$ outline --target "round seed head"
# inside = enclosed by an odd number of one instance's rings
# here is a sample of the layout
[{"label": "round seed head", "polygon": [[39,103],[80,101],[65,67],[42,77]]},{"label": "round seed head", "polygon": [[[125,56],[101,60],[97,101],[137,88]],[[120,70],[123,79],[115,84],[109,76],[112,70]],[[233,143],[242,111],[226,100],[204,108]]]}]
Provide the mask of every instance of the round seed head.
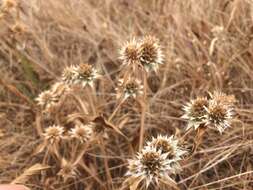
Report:
[{"label": "round seed head", "polygon": [[171,172],[171,160],[168,159],[166,153],[161,153],[161,151],[156,149],[156,148],[148,146],[146,146],[136,157],[135,159],[129,161],[128,171],[126,175],[131,177],[132,178],[140,179],[141,178],[143,183],[145,183],[147,188],[151,183],[158,183],[160,178],[161,179],[170,179],[169,175],[167,174]]},{"label": "round seed head", "polygon": [[39,95],[36,99],[36,101],[39,103],[37,104],[41,106],[43,110],[49,110],[50,108],[55,106],[56,104],[57,106],[58,100],[56,96],[55,98],[55,95],[51,92],[53,91],[47,90],[43,92],[39,94]]},{"label": "round seed head", "polygon": [[62,81],[67,84],[70,85],[76,84],[77,82],[78,76],[77,67],[72,65],[70,66],[65,68],[62,73]]},{"label": "round seed head", "polygon": [[45,112],[50,112],[52,108],[57,107],[55,106],[59,105],[61,98],[70,90],[68,87],[68,86],[61,82],[56,82],[55,85],[54,83],[50,89],[43,92],[39,94],[39,96],[35,99]]},{"label": "round seed head", "polygon": [[230,126],[231,120],[233,117],[233,109],[230,107],[222,104],[213,100],[211,100],[209,105],[207,109],[207,121],[206,125],[209,125],[214,127],[218,129],[221,134],[226,128]]},{"label": "round seed head", "polygon": [[156,71],[159,65],[163,63],[163,56],[161,48],[157,39],[151,36],[147,36],[145,37],[144,37],[140,45],[140,62],[144,67],[146,70],[147,71],[154,70]]},{"label": "round seed head", "polygon": [[186,154],[187,152],[181,149],[178,145],[178,141],[175,137],[171,136],[171,137],[159,135],[155,138],[153,136],[152,140],[147,143],[148,146],[152,146],[156,148],[158,149],[156,150],[161,150],[162,153],[167,153],[168,157],[167,158],[176,162],[182,159],[182,155]]},{"label": "round seed head", "polygon": [[78,171],[76,167],[72,164],[69,162],[67,162],[64,158],[62,162],[61,168],[57,175],[61,176],[64,180],[65,181],[70,178],[72,178],[72,179],[76,177],[78,175]]},{"label": "round seed head", "polygon": [[81,142],[83,143],[89,140],[91,136],[92,132],[92,130],[90,126],[84,125],[76,125],[74,129],[73,127],[70,132],[72,138],[76,138],[77,139]]},{"label": "round seed head", "polygon": [[139,80],[135,79],[130,79],[124,83],[124,81],[123,80],[119,80],[119,85],[117,89],[117,96],[118,98],[122,96],[123,94],[123,99],[128,99],[126,98],[131,97],[135,98],[143,94],[143,86]]},{"label": "round seed head", "polygon": [[120,51],[120,58],[123,62],[123,64],[125,64],[138,63],[139,61],[139,49],[137,41],[135,39],[131,39],[133,40],[128,41],[122,48]]},{"label": "round seed head", "polygon": [[202,97],[199,97],[193,100],[192,100],[183,107],[183,109],[185,112],[186,113],[182,116],[183,118],[188,120],[188,123],[187,130],[192,127],[195,129],[196,129],[202,124],[206,122],[206,116],[207,110],[206,112],[206,107],[208,107],[209,101],[208,102],[207,98]]},{"label": "round seed head", "polygon": [[92,67],[92,65],[86,64],[80,64],[78,68],[77,66],[76,72],[78,73],[78,83],[82,84],[83,88],[84,87],[87,85],[93,86],[93,84],[95,80],[98,76],[98,74],[95,68]]},{"label": "round seed head", "polygon": [[234,96],[235,95],[227,95],[224,93],[217,91],[216,90],[213,94],[209,93],[211,98],[213,98],[211,99],[217,102],[217,103],[222,104],[226,106],[233,106],[235,104],[236,100]]},{"label": "round seed head", "polygon": [[53,126],[48,127],[45,131],[44,136],[47,141],[52,144],[59,141],[63,136],[64,130],[64,128],[60,126],[53,125]]}]

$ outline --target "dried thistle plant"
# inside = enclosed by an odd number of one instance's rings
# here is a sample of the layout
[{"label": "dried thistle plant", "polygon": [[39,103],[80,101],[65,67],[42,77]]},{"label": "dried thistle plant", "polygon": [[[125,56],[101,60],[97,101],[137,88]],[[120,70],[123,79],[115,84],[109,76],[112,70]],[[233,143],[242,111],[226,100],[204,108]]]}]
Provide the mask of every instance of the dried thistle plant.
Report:
[{"label": "dried thistle plant", "polygon": [[70,85],[76,84],[77,82],[78,77],[77,66],[76,66],[70,65],[72,66],[65,67],[62,73],[62,75],[61,79],[65,84]]},{"label": "dried thistle plant", "polygon": [[193,100],[192,100],[183,107],[183,109],[185,113],[182,117],[188,121],[188,124],[186,130],[193,128],[196,130],[201,124],[205,124],[206,120],[206,113],[207,115],[206,107],[208,107],[209,102],[207,98],[203,97],[199,97]]},{"label": "dried thistle plant", "polygon": [[77,166],[75,166],[70,162],[63,158],[61,162],[61,166],[60,171],[56,174],[62,177],[64,182],[65,182],[69,179],[75,179],[77,177],[79,172],[78,171],[76,167]]},{"label": "dried thistle plant", "polygon": [[147,146],[142,149],[140,153],[138,153],[135,159],[132,159],[128,161],[129,166],[128,167],[128,171],[125,175],[129,177],[126,180],[129,184],[131,187],[134,183],[137,190],[138,188],[139,190],[138,185],[140,184],[144,184],[144,189],[148,188],[150,184],[154,184],[159,185],[159,182],[161,182],[165,181],[169,183],[169,182],[173,181],[170,177],[169,175],[173,173],[175,171],[172,167],[173,160],[169,159],[168,156],[169,153],[162,153],[162,150],[156,148],[151,146]]},{"label": "dried thistle plant", "polygon": [[212,126],[217,128],[220,133],[222,133],[226,128],[230,126],[231,120],[233,118],[234,114],[234,105],[235,101],[236,101],[234,96],[229,96],[223,93],[216,91],[213,94],[209,93],[211,98],[211,99],[200,97],[194,100],[193,100],[185,106],[184,107],[185,114],[181,117],[188,120],[188,123],[187,130],[192,127],[196,130],[201,126],[207,127],[205,126]]},{"label": "dried thistle plant", "polygon": [[125,100],[130,97],[137,98],[137,97],[142,95],[143,93],[143,85],[142,85],[140,80],[136,79],[129,78],[125,83],[123,79],[120,79],[118,85],[117,89],[117,98],[122,98],[123,96],[123,100]]},{"label": "dried thistle plant", "polygon": [[140,52],[140,58],[139,58],[141,65],[145,68],[147,72],[151,70],[153,70],[157,71],[159,65],[163,63],[164,56],[161,49],[160,45],[158,41],[155,37],[151,36],[147,36],[143,38],[140,44],[139,50]]},{"label": "dried thistle plant", "polygon": [[84,64],[80,64],[76,69],[76,71],[78,74],[77,82],[81,84],[84,88],[87,84],[88,85],[92,87],[95,80],[99,75],[96,69],[92,66],[88,64],[82,63]]},{"label": "dried thistle plant", "polygon": [[63,138],[64,128],[60,126],[54,125],[52,125],[45,129],[45,133],[43,135],[46,141],[50,143],[48,144],[53,144],[57,143]]},{"label": "dried thistle plant", "polygon": [[70,91],[70,88],[68,86],[61,82],[56,82],[58,83],[53,84],[51,88],[50,89],[45,91],[40,94],[39,95],[35,100],[37,101],[38,105],[42,107],[43,111],[47,112],[51,112],[52,109],[59,105],[62,98],[66,94]]},{"label": "dried thistle plant", "polygon": [[125,44],[122,47],[120,51],[120,59],[122,60],[123,64],[123,65],[134,64],[139,63],[139,45],[136,39],[134,37],[133,39],[129,41]]},{"label": "dried thistle plant", "polygon": [[209,93],[210,97],[218,103],[222,103],[221,104],[233,107],[236,101],[235,97],[233,96],[235,95],[227,95],[224,93],[217,91],[216,90],[213,94]]},{"label": "dried thistle plant", "polygon": [[83,143],[89,140],[92,134],[92,129],[90,125],[86,125],[80,124],[78,125],[77,125],[73,128],[70,130],[70,135],[71,137],[76,139],[80,141],[82,143]]},{"label": "dried thistle plant", "polygon": [[154,147],[158,150],[161,150],[163,155],[163,153],[165,153],[167,154],[167,158],[171,160],[172,160],[171,165],[172,165],[171,168],[175,174],[182,170],[181,169],[180,164],[179,165],[178,161],[182,160],[182,156],[186,154],[187,152],[178,146],[178,140],[173,136],[169,136],[171,137],[159,135],[155,138],[153,137],[151,141],[147,142],[147,146]]},{"label": "dried thistle plant", "polygon": [[224,104],[221,103],[214,100],[211,100],[207,109],[207,120],[206,125],[211,126],[213,126],[218,129],[218,130],[221,134],[225,129],[229,127],[234,114],[233,108]]}]

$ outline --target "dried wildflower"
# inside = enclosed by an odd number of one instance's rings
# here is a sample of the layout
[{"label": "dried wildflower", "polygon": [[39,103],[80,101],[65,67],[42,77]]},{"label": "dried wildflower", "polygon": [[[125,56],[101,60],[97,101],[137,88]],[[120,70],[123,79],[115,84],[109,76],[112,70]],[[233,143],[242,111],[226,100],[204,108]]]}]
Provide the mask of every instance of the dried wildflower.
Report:
[{"label": "dried wildflower", "polygon": [[206,113],[207,115],[206,107],[208,107],[209,101],[207,100],[208,99],[203,97],[199,97],[193,100],[192,100],[183,107],[183,109],[185,112],[185,114],[181,117],[188,120],[188,123],[187,130],[192,127],[196,130],[200,125],[205,123],[206,121]]},{"label": "dried wildflower", "polygon": [[128,170],[129,171],[125,174],[134,181],[138,181],[143,183],[146,185],[146,189],[151,183],[155,183],[158,184],[159,180],[168,181],[166,180],[171,181],[171,179],[169,175],[172,171],[171,164],[172,160],[168,159],[168,153],[162,153],[162,151],[161,150],[157,150],[157,148],[149,146],[146,146],[141,152],[137,154],[136,158],[128,161],[129,163]]},{"label": "dried wildflower", "polygon": [[233,96],[235,95],[227,95],[224,93],[217,91],[216,90],[213,94],[209,93],[211,98],[212,99],[218,103],[220,103],[227,106],[233,106],[236,101],[235,97]]},{"label": "dried wildflower", "polygon": [[92,131],[91,127],[86,125],[80,124],[82,125],[76,125],[74,129],[73,127],[70,132],[71,137],[80,140],[81,143],[82,141],[82,143],[87,141],[91,137]]},{"label": "dried wildflower", "polygon": [[228,126],[229,128],[231,120],[233,117],[233,108],[224,104],[221,103],[214,100],[211,100],[209,104],[208,108],[206,108],[207,112],[206,119],[207,120],[206,125],[208,125],[216,127],[219,131],[221,134]]},{"label": "dried wildflower", "polygon": [[87,85],[93,86],[94,80],[99,76],[98,73],[95,68],[88,64],[80,64],[79,67],[76,68],[76,72],[78,73],[78,77],[77,82],[81,84],[84,88]]},{"label": "dried wildflower", "polygon": [[120,58],[123,62],[124,66],[125,65],[133,63],[138,63],[139,61],[139,51],[138,42],[134,39],[133,39],[129,41],[124,45],[120,51]]},{"label": "dried wildflower", "polygon": [[77,67],[72,65],[70,66],[69,66],[65,68],[64,69],[62,73],[62,78],[61,78],[63,82],[69,85],[72,85],[77,83],[78,76]]},{"label": "dried wildflower", "polygon": [[51,126],[47,128],[46,129],[44,135],[45,138],[49,143],[54,144],[56,142],[57,142],[63,137],[64,129],[63,127],[55,125]]},{"label": "dried wildflower", "polygon": [[151,141],[146,144],[149,146],[151,146],[157,148],[157,149],[162,151],[162,153],[168,153],[168,158],[173,160],[176,161],[183,159],[180,157],[188,152],[181,149],[178,145],[178,140],[173,136],[169,136],[171,137],[159,135],[155,138],[153,137]]},{"label": "dried wildflower", "polygon": [[115,90],[119,91],[117,93],[117,98],[119,98],[123,96],[123,99],[127,99],[127,98],[131,97],[135,98],[143,94],[143,85],[140,83],[142,82],[137,79],[130,79],[124,83],[123,79],[119,80],[119,84],[117,89]]},{"label": "dried wildflower", "polygon": [[149,146],[151,146],[156,148],[157,150],[161,150],[163,154],[164,153],[167,153],[167,158],[171,160],[172,160],[171,167],[171,168],[174,173],[177,173],[182,170],[181,169],[180,164],[177,162],[181,160],[183,155],[187,153],[187,151],[182,150],[178,145],[178,140],[173,136],[169,136],[171,137],[159,135],[155,138],[153,137],[151,141],[146,144]]},{"label": "dried wildflower", "polygon": [[45,91],[40,94],[36,99],[36,100],[38,103],[38,105],[40,105],[44,111],[49,111],[54,107],[58,105],[60,101],[62,96],[66,94],[70,89],[65,84],[61,82],[56,82],[51,88],[51,89]]},{"label": "dried wildflower", "polygon": [[52,108],[53,107],[58,104],[58,100],[50,90],[47,90],[43,92],[39,94],[39,95],[36,99],[36,101],[39,103],[37,104],[41,106],[43,110],[48,110]]},{"label": "dried wildflower", "polygon": [[145,36],[140,45],[140,59],[139,57],[140,62],[144,67],[146,70],[147,71],[154,70],[156,71],[159,65],[163,63],[163,54],[161,48],[157,39],[151,36]]},{"label": "dried wildflower", "polygon": [[71,163],[67,161],[64,159],[63,158],[61,168],[57,175],[61,176],[63,179],[65,181],[70,178],[74,178],[78,175],[78,171],[76,167]]}]

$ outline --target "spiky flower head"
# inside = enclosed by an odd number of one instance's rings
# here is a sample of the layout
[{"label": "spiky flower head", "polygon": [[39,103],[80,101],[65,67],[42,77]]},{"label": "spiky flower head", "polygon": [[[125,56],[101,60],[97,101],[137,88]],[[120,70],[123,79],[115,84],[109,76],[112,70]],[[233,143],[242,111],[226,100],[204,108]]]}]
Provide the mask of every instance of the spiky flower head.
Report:
[{"label": "spiky flower head", "polygon": [[133,37],[133,39],[129,41],[124,45],[123,46],[120,51],[120,58],[123,62],[124,66],[125,65],[133,63],[138,63],[139,61],[139,45],[137,41]]},{"label": "spiky flower head", "polygon": [[168,153],[162,153],[162,151],[161,150],[157,150],[157,148],[149,146],[147,146],[142,149],[140,153],[137,154],[136,158],[128,161],[129,165],[128,166],[128,172],[125,174],[128,176],[134,181],[138,181],[143,183],[146,185],[146,189],[152,183],[158,184],[160,179],[161,180],[163,181],[170,180],[171,182],[171,178],[169,176],[172,170],[171,167],[171,162],[172,162],[168,157]]},{"label": "spiky flower head", "polygon": [[119,81],[118,88],[115,90],[119,91],[117,93],[117,98],[119,98],[123,96],[123,99],[126,99],[130,97],[136,98],[141,95],[143,94],[143,85],[142,85],[140,80],[136,79],[128,79],[125,83],[122,78]]},{"label": "spiky flower head", "polygon": [[188,120],[188,123],[187,130],[192,127],[196,130],[201,124],[205,124],[206,120],[206,116],[207,112],[206,107],[208,107],[209,102],[207,98],[203,97],[199,97],[193,100],[192,100],[183,107],[184,112],[185,112],[183,116],[181,117]]},{"label": "spiky flower head", "polygon": [[53,84],[51,88],[49,90],[43,91],[43,92],[39,94],[39,96],[35,99],[45,112],[50,112],[52,108],[53,108],[58,105],[59,105],[61,99],[70,89],[65,84],[61,82],[56,82],[58,83]]},{"label": "spiky flower head", "polygon": [[163,152],[161,153],[168,153],[168,158],[174,160],[174,161],[178,161],[182,159],[182,155],[186,154],[188,152],[186,151],[185,151],[178,146],[178,139],[176,139],[173,135],[169,137],[166,135],[159,135],[155,138],[156,137],[152,137],[152,140],[148,142],[147,143],[148,146],[152,146]]},{"label": "spiky flower head", "polygon": [[51,144],[53,144],[59,141],[60,141],[61,138],[63,138],[64,128],[60,126],[54,125],[51,126],[47,128],[46,129],[44,135],[46,141],[47,141]]},{"label": "spiky flower head", "polygon": [[61,164],[61,168],[59,172],[56,174],[60,176],[64,179],[65,182],[68,179],[72,178],[72,179],[76,177],[78,175],[78,171],[76,167],[77,166],[75,166],[71,163],[67,161],[64,159],[63,159]]},{"label": "spiky flower head", "polygon": [[91,136],[92,132],[92,131],[91,127],[86,125],[80,124],[81,125],[76,125],[75,127],[71,129],[70,133],[71,137],[77,139],[82,143],[83,143],[89,140]]},{"label": "spiky flower head", "polygon": [[216,101],[218,103],[222,104],[226,106],[232,106],[230,107],[234,106],[234,105],[236,101],[236,100],[234,95],[226,95],[226,94],[219,91],[214,91],[213,93],[209,93],[210,96],[212,100]]},{"label": "spiky flower head", "polygon": [[84,64],[80,64],[76,69],[77,74],[78,72],[78,77],[77,82],[83,86],[84,88],[87,84],[88,85],[92,87],[95,80],[98,76],[99,76],[97,71],[93,66],[89,64],[83,63]]},{"label": "spiky flower head", "polygon": [[164,57],[160,46],[158,41],[159,40],[152,36],[147,36],[143,38],[140,44],[139,50],[140,52],[140,57],[139,59],[142,66],[147,70],[145,71],[155,70],[155,71],[157,70],[159,65],[163,63],[163,57]]},{"label": "spiky flower head", "polygon": [[233,109],[231,106],[227,106],[226,104],[222,104],[221,102],[217,101],[213,100],[210,100],[209,106],[206,108],[207,112],[206,119],[206,125],[211,126],[217,128],[220,133],[222,133],[226,128],[230,126],[231,120],[232,119],[234,114]]},{"label": "spiky flower head", "polygon": [[62,78],[61,78],[63,82],[69,85],[72,85],[77,83],[78,76],[77,67],[77,66],[72,65],[70,66],[69,66],[65,68],[64,69],[62,73]]},{"label": "spiky flower head", "polygon": [[37,104],[41,106],[43,110],[48,110],[52,107],[58,103],[58,99],[54,96],[50,90],[45,90],[47,91],[44,91],[41,93],[39,95],[36,99],[36,101],[39,103]]}]

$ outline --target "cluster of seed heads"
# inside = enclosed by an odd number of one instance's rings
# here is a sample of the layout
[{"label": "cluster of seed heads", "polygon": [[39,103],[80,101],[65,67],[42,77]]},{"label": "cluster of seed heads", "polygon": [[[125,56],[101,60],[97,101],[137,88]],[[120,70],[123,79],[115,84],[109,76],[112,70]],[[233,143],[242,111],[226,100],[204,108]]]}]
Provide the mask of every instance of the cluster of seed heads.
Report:
[{"label": "cluster of seed heads", "polygon": [[219,92],[215,92],[212,94],[210,94],[210,100],[205,97],[199,97],[193,100],[192,100],[184,106],[184,109],[185,113],[182,117],[188,121],[188,123],[187,130],[191,128],[194,128],[195,130],[201,126],[209,126],[214,127],[221,133],[228,127],[230,126],[231,120],[233,118],[234,114],[234,106],[235,100],[233,96],[229,96],[225,94]]},{"label": "cluster of seed heads", "polygon": [[[173,136],[165,136],[159,135],[147,142],[143,149],[132,159],[128,160],[128,171],[126,174],[128,183],[141,184],[147,188],[152,184],[158,184],[162,181],[171,181],[171,175],[179,173],[181,170],[180,162],[187,153],[187,152],[179,146],[179,140]],[[147,36],[139,40],[134,39],[126,43],[122,48],[120,57],[124,65],[130,68],[130,73],[126,73],[122,79],[119,79],[117,89],[117,97],[125,100],[130,97],[136,98],[145,94],[143,84],[144,81],[135,76],[134,72],[137,68],[141,68],[143,72],[147,73],[152,70],[157,71],[159,65],[163,63],[163,54],[157,39],[151,36]],[[213,126],[221,133],[228,127],[229,127],[234,114],[234,105],[235,101],[234,97],[218,92],[214,92],[209,98],[203,97],[198,97],[185,105],[184,108],[185,113],[182,117],[188,121],[187,129],[192,128],[196,130],[201,126]],[[59,105],[64,96],[73,89],[76,85],[84,88],[88,86],[93,88],[95,80],[100,76],[97,71],[92,65],[86,64],[82,64],[75,66],[72,65],[65,68],[62,73],[61,81],[54,84],[50,89],[43,92],[36,99],[44,111],[49,112],[53,108]],[[78,140],[82,145],[90,140],[93,135],[105,134],[105,125],[108,125],[102,116],[97,118],[85,124],[79,123],[69,130],[57,125],[52,125],[45,129],[44,136],[45,140],[50,144],[58,143],[63,139],[71,139]],[[58,174],[64,177],[72,177],[76,175],[77,171],[73,165],[65,160],[63,160],[61,169]]]},{"label": "cluster of seed heads", "polygon": [[72,66],[67,67],[63,70],[62,77],[62,81],[69,85],[73,85],[78,84],[83,86],[84,87],[87,85],[93,87],[94,82],[97,77],[99,76],[97,71],[92,65],[86,64],[81,64],[77,66],[70,65]]},{"label": "cluster of seed heads", "polygon": [[84,87],[88,85],[92,87],[95,80],[98,76],[98,72],[95,68],[88,64],[81,64],[78,66],[72,66],[66,67],[63,71],[62,75],[61,80],[60,82],[56,82],[49,90],[44,91],[35,99],[45,112],[50,112],[53,108],[57,106],[64,95],[66,95],[72,89],[73,85],[78,85]]},{"label": "cluster of seed heads", "polygon": [[164,57],[160,46],[158,41],[155,37],[151,36],[147,36],[139,40],[133,39],[125,44],[122,48],[120,52],[121,56],[120,57],[125,65],[134,64],[141,66],[148,72],[152,70],[157,70],[159,65],[163,63],[163,57]]},{"label": "cluster of seed heads", "polygon": [[65,133],[64,127],[55,125],[50,126],[47,128],[45,130],[44,136],[47,141],[51,144],[58,142],[62,139],[75,139],[79,141],[80,143],[84,143],[91,139],[91,137],[93,133],[93,126],[92,126],[89,124],[83,125],[85,124],[78,124]]}]

